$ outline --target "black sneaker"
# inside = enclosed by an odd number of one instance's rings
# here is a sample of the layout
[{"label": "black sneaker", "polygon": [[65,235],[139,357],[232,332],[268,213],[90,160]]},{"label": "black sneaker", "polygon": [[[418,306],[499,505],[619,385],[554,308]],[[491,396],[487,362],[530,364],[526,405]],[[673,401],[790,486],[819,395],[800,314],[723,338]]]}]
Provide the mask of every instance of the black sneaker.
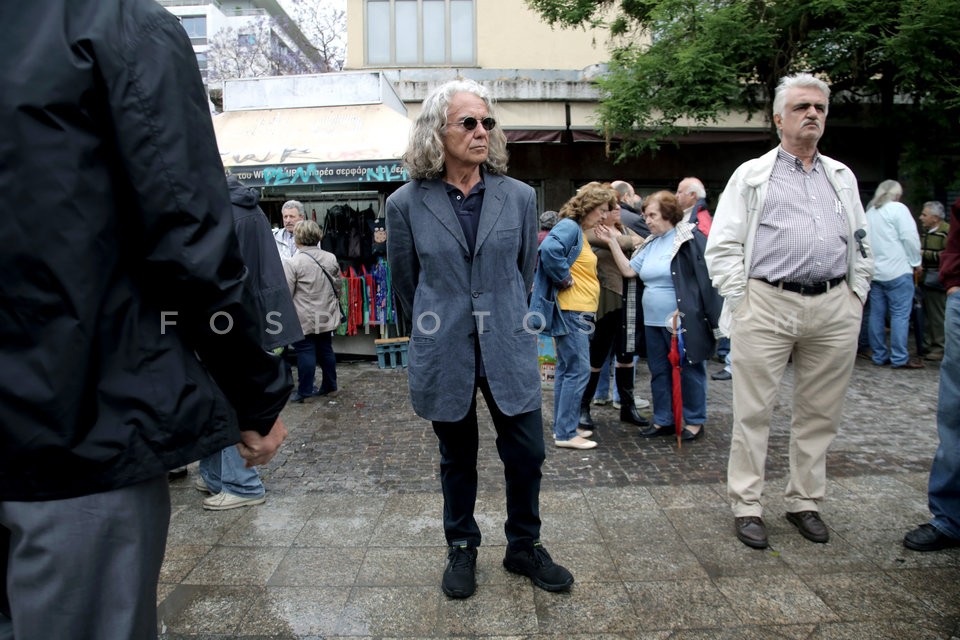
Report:
[{"label": "black sneaker", "polygon": [[510,550],[509,546],[503,561],[503,566],[508,570],[531,578],[535,585],[548,591],[555,592],[568,590],[575,580],[572,574],[564,567],[555,563],[540,541],[536,541],[531,548]]},{"label": "black sneaker", "polygon": [[453,598],[466,598],[472,595],[476,589],[475,573],[477,554],[476,548],[468,546],[465,542],[456,542],[449,548],[447,565],[443,575],[441,588],[446,595]]}]

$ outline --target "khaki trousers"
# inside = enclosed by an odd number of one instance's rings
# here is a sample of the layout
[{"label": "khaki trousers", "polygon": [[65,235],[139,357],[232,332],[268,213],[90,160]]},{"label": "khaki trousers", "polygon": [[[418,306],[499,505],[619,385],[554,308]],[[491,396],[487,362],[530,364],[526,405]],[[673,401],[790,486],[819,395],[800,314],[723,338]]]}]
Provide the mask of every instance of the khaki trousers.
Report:
[{"label": "khaki trousers", "polygon": [[790,432],[789,459],[790,478],[785,491],[786,509],[791,512],[817,509],[826,489],[826,451],[837,434],[845,395],[853,368],[862,313],[861,301],[844,282],[822,295],[806,296],[783,290],[756,279],[750,279],[743,302],[733,311],[732,345],[733,426],[728,467],[728,494],[735,517],[761,516],[765,465],[772,412],[785,368],[792,353],[795,379]]}]

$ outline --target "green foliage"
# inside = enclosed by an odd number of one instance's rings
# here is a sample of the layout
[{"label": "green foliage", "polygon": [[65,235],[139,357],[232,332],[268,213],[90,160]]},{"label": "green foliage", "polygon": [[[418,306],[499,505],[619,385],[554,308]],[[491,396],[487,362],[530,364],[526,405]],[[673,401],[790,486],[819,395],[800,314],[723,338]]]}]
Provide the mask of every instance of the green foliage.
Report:
[{"label": "green foliage", "polygon": [[894,170],[899,159],[908,165],[905,170],[931,170],[930,157],[939,158],[944,180],[953,181],[960,154],[960,5],[958,0],[525,0],[550,23],[566,27],[607,25],[613,37],[608,74],[598,81],[601,91],[600,126],[609,137],[624,140],[617,150],[622,158],[652,149],[687,130],[686,123],[701,126],[716,122],[726,112],[743,111],[752,116],[771,113],[774,89],[780,77],[804,70],[826,79],[833,89],[832,104],[843,106],[852,117],[871,122],[890,142]]}]

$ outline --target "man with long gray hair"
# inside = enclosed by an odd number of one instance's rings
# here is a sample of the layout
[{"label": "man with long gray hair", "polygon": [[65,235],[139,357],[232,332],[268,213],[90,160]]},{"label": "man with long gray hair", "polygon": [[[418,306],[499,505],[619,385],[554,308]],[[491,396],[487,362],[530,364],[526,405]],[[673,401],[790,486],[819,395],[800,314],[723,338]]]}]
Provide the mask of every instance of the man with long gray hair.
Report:
[{"label": "man with long gray hair", "polygon": [[483,87],[469,80],[447,82],[427,96],[412,131],[403,161],[412,179],[386,200],[387,254],[402,314],[411,328],[408,374],[411,400],[417,415],[432,421],[441,453],[441,483],[444,499],[443,521],[449,559],[442,580],[442,591],[450,597],[464,598],[474,594],[476,558],[482,535],[474,515],[477,492],[478,429],[476,391],[480,388],[497,432],[496,446],[505,468],[507,515],[505,530],[508,546],[503,562],[506,569],[530,577],[537,586],[550,591],[568,590],[574,579],[568,570],[554,563],[540,541],[539,497],[542,465],[545,458],[536,334],[526,326],[527,294],[532,286],[537,247],[537,207],[534,189],[505,175],[507,163],[506,139],[495,118],[491,98]]},{"label": "man with long gray hair", "polygon": [[785,491],[786,517],[809,540],[822,544],[829,540],[829,532],[818,513],[826,488],[826,452],[839,429],[844,397],[853,370],[863,302],[868,294],[873,266],[865,233],[866,221],[855,176],[848,167],[816,151],[827,117],[830,89],[823,81],[804,73],[782,78],[776,90],[772,116],[782,144],[759,158],[747,161],[734,172],[718,203],[704,256],[713,282],[725,300],[720,329],[732,339],[733,424],[727,486],[738,539],[749,547],[764,548],[769,545],[761,505],[770,422],[783,373],[792,355],[795,379],[790,438],[790,478]]}]

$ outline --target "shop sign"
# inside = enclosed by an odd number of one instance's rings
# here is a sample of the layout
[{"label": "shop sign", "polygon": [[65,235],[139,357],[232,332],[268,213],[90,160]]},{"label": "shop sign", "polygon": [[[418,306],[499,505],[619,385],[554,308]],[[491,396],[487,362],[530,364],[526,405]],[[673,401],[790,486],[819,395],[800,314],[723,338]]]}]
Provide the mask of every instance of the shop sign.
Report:
[{"label": "shop sign", "polygon": [[281,187],[346,183],[379,182],[406,182],[409,178],[408,173],[401,163],[396,161],[373,160],[368,161],[334,162],[275,165],[227,167],[227,173],[235,176],[247,186],[260,187]]}]

